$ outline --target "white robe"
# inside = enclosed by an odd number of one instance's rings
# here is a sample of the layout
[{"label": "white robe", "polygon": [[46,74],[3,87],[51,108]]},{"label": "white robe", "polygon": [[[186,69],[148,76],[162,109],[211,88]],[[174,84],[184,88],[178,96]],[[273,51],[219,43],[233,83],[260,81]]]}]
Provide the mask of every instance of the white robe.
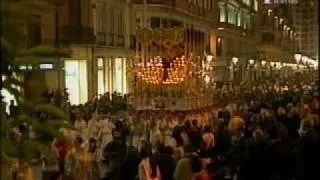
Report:
[{"label": "white robe", "polygon": [[76,120],[74,125],[75,127],[78,131],[77,135],[81,136],[85,141],[87,137],[87,132],[88,128],[87,123],[83,120]]},{"label": "white robe", "polygon": [[100,149],[99,158],[103,159],[102,154],[103,156],[103,151],[106,145],[111,142],[113,138],[112,133],[113,126],[114,126],[112,122],[111,122],[107,119],[103,120],[100,123],[101,128],[99,134],[100,145]]},{"label": "white robe", "polygon": [[89,139],[90,138],[95,138],[97,139],[99,135],[99,132],[101,128],[101,124],[100,124],[101,122],[94,119],[91,119],[88,123],[88,134],[87,138]]}]

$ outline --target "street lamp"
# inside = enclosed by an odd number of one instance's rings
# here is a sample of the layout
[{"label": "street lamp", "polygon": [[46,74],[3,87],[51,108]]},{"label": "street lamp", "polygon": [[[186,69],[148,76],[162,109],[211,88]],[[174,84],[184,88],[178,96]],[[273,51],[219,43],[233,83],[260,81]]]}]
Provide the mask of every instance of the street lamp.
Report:
[{"label": "street lamp", "polygon": [[237,68],[237,64],[239,60],[239,58],[237,57],[232,57],[232,63],[231,68],[233,69],[231,69],[233,74],[233,78],[234,80],[237,76],[237,74],[236,74],[238,69]]},{"label": "street lamp", "polygon": [[265,66],[266,65],[266,61],[264,60],[261,61],[262,66]]},{"label": "street lamp", "polygon": [[236,65],[239,59],[237,57],[233,57],[232,60],[233,64]]},{"label": "street lamp", "polygon": [[300,53],[296,53],[294,56],[295,59],[297,64],[299,64],[301,60],[302,56],[302,54]]},{"label": "street lamp", "polygon": [[306,56],[302,56],[301,60],[302,58],[302,63],[304,64],[308,61],[308,57]]},{"label": "street lamp", "polygon": [[252,65],[254,64],[255,60],[253,59],[249,59],[249,64]]},{"label": "street lamp", "polygon": [[250,78],[252,82],[254,79],[253,74],[254,72],[253,71],[254,65],[253,67],[255,60],[253,59],[249,59],[249,64],[250,74]]}]

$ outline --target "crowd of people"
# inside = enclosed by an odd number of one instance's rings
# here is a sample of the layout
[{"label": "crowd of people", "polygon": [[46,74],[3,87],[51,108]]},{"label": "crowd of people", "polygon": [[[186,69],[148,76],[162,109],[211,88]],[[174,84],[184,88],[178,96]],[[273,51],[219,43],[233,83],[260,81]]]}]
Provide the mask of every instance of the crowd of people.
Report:
[{"label": "crowd of people", "polygon": [[132,180],[223,180],[227,179],[248,180],[305,180],[320,179],[317,169],[320,158],[320,123],[318,115],[319,107],[317,78],[312,77],[302,83],[287,79],[275,81],[266,81],[253,84],[226,84],[216,88],[217,106],[190,112],[136,112],[127,104],[127,97],[122,97],[114,93],[106,93],[100,97],[96,96],[85,105],[70,106],[70,123],[74,124],[76,131],[65,129],[63,138],[57,139],[49,146],[55,156],[56,160],[44,157],[43,179],[48,180],[65,179],[80,180]]}]

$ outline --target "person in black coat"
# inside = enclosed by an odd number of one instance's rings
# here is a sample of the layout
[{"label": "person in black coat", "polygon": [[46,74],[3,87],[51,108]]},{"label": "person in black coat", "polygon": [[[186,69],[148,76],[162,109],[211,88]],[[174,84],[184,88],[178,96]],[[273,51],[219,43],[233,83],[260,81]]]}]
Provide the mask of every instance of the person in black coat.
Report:
[{"label": "person in black coat", "polygon": [[173,148],[168,146],[165,147],[160,149],[159,150],[159,154],[157,157],[157,163],[159,167],[161,175],[161,178],[167,180],[173,180],[173,176],[175,168],[175,161],[173,157],[172,158],[173,152]]},{"label": "person in black coat", "polygon": [[247,148],[246,157],[244,161],[244,162],[240,167],[239,173],[238,176],[238,180],[257,180],[255,179],[264,180],[269,180],[271,172],[271,163],[270,159],[271,155],[271,148],[268,137],[267,136],[265,132],[264,132],[260,129],[256,129],[253,135],[254,138],[247,145],[246,150]]},{"label": "person in black coat", "polygon": [[278,124],[276,128],[277,128],[277,139],[272,142],[271,149],[271,163],[272,167],[271,171],[272,173],[272,177],[276,179],[286,180],[290,180],[293,178],[294,166],[294,150],[288,140],[288,132],[285,126],[281,124]]},{"label": "person in black coat", "polygon": [[320,137],[318,133],[313,129],[312,124],[307,121],[305,122],[304,123],[304,132],[301,137],[298,141],[297,150],[296,174],[296,180],[297,180],[320,179],[319,169],[320,155]]}]

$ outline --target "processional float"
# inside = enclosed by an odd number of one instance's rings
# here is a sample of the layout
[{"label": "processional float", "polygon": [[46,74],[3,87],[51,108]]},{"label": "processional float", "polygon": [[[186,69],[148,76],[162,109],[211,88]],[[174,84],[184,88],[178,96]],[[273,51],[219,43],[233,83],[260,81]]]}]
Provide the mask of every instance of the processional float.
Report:
[{"label": "processional float", "polygon": [[212,70],[212,58],[206,58],[200,53],[204,52],[205,46],[204,35],[189,29],[179,28],[164,28],[160,29],[138,29],[136,33],[136,57],[130,72],[130,76],[133,77],[131,87],[131,103],[134,109],[139,111],[144,110],[187,111],[199,109],[212,106],[213,102],[213,88],[211,88],[213,83]]}]

